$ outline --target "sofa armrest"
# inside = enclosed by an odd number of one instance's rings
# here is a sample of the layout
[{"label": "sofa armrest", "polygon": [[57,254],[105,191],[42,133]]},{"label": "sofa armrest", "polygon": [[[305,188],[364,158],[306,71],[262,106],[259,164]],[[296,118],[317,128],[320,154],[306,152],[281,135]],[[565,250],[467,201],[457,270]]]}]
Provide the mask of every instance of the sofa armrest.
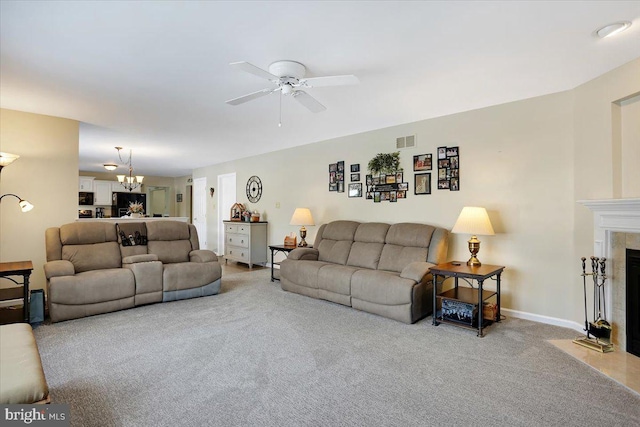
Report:
[{"label": "sofa armrest", "polygon": [[141,255],[137,255],[127,256],[122,259],[122,263],[125,264],[132,264],[146,262],[158,261],[158,256],[154,254],[139,254]]},{"label": "sofa armrest", "polygon": [[194,250],[189,253],[190,261],[191,262],[205,263],[209,262],[218,261],[218,256],[212,251],[199,249],[201,250]]},{"label": "sofa armrest", "polygon": [[287,258],[291,260],[318,260],[319,252],[317,249],[309,248],[296,248],[290,252]]},{"label": "sofa armrest", "polygon": [[429,273],[431,267],[436,265],[431,263],[425,262],[412,262],[405,267],[400,274],[400,277],[404,278],[411,279],[418,283],[421,282],[424,276]]},{"label": "sofa armrest", "polygon": [[47,281],[53,277],[66,276],[71,276],[75,275],[75,270],[74,266],[70,261],[64,260],[54,260],[56,261],[51,261],[44,264],[44,270]]}]

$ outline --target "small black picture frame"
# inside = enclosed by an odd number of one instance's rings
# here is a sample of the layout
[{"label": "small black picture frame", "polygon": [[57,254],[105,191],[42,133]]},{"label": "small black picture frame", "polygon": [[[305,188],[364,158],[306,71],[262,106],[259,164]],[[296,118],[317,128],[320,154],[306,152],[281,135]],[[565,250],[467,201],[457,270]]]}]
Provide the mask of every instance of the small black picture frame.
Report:
[{"label": "small black picture frame", "polygon": [[413,171],[425,171],[432,170],[432,154],[428,153],[429,154],[413,155]]},{"label": "small black picture frame", "polygon": [[360,173],[352,173],[350,174],[351,182],[356,182],[360,181]]},{"label": "small black picture frame", "polygon": [[420,173],[414,175],[414,195],[426,195],[431,194],[431,173]]},{"label": "small black picture frame", "polygon": [[179,193],[177,194],[176,195],[176,201],[177,203],[181,203],[183,200],[183,194]]},{"label": "small black picture frame", "polygon": [[350,169],[351,173],[360,172],[360,164],[352,164],[350,167]]},{"label": "small black picture frame", "polygon": [[362,183],[352,183],[348,184],[348,197],[351,198],[362,197]]}]

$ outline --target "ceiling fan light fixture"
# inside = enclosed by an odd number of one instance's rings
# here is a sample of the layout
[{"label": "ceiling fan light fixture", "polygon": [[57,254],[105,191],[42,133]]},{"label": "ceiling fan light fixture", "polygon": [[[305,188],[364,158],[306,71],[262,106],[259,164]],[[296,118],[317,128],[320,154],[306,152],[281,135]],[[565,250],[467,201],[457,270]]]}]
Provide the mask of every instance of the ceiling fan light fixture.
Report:
[{"label": "ceiling fan light fixture", "polygon": [[103,165],[106,170],[111,171],[115,170],[118,166],[115,164],[105,164]]},{"label": "ceiling fan light fixture", "polygon": [[595,33],[599,38],[605,38],[613,36],[618,34],[624,31],[629,28],[632,24],[628,21],[621,21],[619,22],[611,23],[596,30]]}]

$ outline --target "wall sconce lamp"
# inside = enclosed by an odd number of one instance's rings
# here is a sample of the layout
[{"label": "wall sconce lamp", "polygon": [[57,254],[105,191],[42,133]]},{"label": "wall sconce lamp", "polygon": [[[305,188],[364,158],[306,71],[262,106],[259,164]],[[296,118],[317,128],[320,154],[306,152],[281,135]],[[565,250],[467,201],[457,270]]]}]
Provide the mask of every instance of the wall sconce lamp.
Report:
[{"label": "wall sconce lamp", "polygon": [[7,166],[12,163],[20,157],[21,156],[4,152],[0,152],[0,171],[6,166]]},{"label": "wall sconce lamp", "polygon": [[310,210],[307,208],[296,208],[290,222],[290,225],[300,225],[300,235],[301,239],[298,245],[300,247],[304,247],[309,246],[305,240],[307,231],[305,225],[311,226],[315,225]]},{"label": "wall sconce lamp", "polygon": [[476,235],[495,235],[494,231],[485,208],[479,207],[464,207],[461,212],[452,230],[452,233],[472,234],[472,236],[468,243],[471,256],[467,263],[468,266],[481,266],[481,262],[476,258],[480,248],[480,242]]},{"label": "wall sconce lamp", "polygon": [[14,194],[9,193],[1,196],[0,197],[0,203],[4,197],[11,196],[17,198],[19,201],[19,205],[23,213],[31,210],[35,207],[31,203],[26,200],[25,200]]}]

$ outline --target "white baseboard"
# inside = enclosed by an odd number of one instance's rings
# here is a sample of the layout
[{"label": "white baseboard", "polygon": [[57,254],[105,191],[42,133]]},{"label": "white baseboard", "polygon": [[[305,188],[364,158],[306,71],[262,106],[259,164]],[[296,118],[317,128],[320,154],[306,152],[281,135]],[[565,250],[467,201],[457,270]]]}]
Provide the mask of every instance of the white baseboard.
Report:
[{"label": "white baseboard", "polygon": [[575,330],[581,333],[584,333],[583,325],[573,321],[541,315],[525,312],[505,308],[501,308],[501,313],[508,314],[513,317],[537,322],[557,326],[563,327]]}]

